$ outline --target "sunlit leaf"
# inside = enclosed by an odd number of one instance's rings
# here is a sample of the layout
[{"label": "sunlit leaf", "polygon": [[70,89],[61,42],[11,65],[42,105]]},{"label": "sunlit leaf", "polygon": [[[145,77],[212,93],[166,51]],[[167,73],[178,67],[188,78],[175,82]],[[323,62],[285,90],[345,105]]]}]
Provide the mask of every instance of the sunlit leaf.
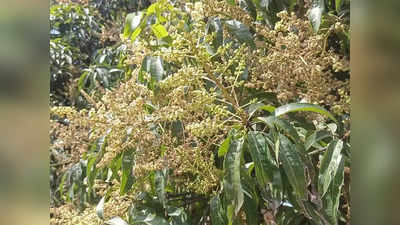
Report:
[{"label": "sunlit leaf", "polygon": [[78,91],[84,88],[84,86],[85,86],[88,79],[88,76],[89,72],[87,71],[85,71],[81,76],[78,82]]},{"label": "sunlit leaf", "polygon": [[321,196],[324,196],[327,191],[329,186],[335,175],[339,167],[340,163],[342,159],[341,151],[343,146],[343,142],[340,140],[334,140],[329,144],[328,148],[324,154],[321,163],[318,180],[318,189],[321,194]]},{"label": "sunlit leaf", "polygon": [[339,208],[341,192],[344,180],[344,159],[342,158],[340,162],[337,170],[332,181],[328,190],[323,198],[323,203],[326,214],[327,214],[330,221],[333,225],[337,225],[338,223]]},{"label": "sunlit leaf", "polygon": [[[126,38],[129,38],[134,35],[132,35],[137,29],[141,22],[142,17],[143,13],[141,12],[134,12],[127,15],[126,18],[123,35],[125,39]],[[133,39],[137,38],[135,37],[136,38],[131,38]]]},{"label": "sunlit leaf", "polygon": [[231,139],[231,135],[228,135],[228,136],[221,144],[218,150],[218,157],[222,157],[225,156],[225,155],[228,151],[230,145]]},{"label": "sunlit leaf", "polygon": [[104,208],[105,196],[103,196],[99,202],[96,207],[96,212],[97,216],[101,219],[104,219]]},{"label": "sunlit leaf", "polygon": [[160,24],[154,24],[156,25],[152,25],[151,28],[154,33],[158,39],[161,39],[168,36],[168,32],[164,26]]},{"label": "sunlit leaf", "polygon": [[128,225],[128,223],[123,220],[123,219],[119,217],[115,217],[111,219],[106,222],[105,223],[109,225]]},{"label": "sunlit leaf", "polygon": [[334,121],[337,122],[336,118],[328,111],[322,107],[317,105],[305,103],[291,103],[279,107],[275,109],[275,116],[278,117],[287,113],[292,112],[302,111],[313,112],[318,113],[324,115],[328,117]]},{"label": "sunlit leaf", "polygon": [[322,17],[322,13],[323,13],[325,8],[324,1],[325,0],[313,0],[311,10],[310,8],[309,14],[308,16],[313,28],[314,32],[318,32],[321,22]]}]

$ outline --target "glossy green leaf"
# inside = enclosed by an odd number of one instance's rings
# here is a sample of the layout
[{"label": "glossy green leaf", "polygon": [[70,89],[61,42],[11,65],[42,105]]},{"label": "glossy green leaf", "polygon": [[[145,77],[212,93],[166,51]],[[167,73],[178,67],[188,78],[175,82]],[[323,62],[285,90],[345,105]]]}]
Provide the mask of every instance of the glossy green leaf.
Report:
[{"label": "glossy green leaf", "polygon": [[339,164],[338,168],[334,177],[328,190],[323,198],[323,203],[325,211],[328,216],[329,221],[334,225],[338,224],[339,217],[338,219],[339,211],[338,213],[339,208],[341,191],[343,185],[344,179],[344,159],[342,158]]},{"label": "glossy green leaf", "polygon": [[329,186],[335,175],[339,167],[340,163],[342,159],[341,151],[343,146],[343,142],[340,140],[335,139],[331,142],[328,147],[322,158],[319,172],[318,181],[318,189],[321,194],[321,196],[324,196],[327,191]]},{"label": "glossy green leaf", "polygon": [[318,113],[324,115],[328,117],[334,121],[337,122],[336,118],[328,111],[322,107],[317,105],[305,103],[290,103],[276,108],[275,112],[275,116],[278,117],[287,113],[292,112],[302,111],[313,112]]},{"label": "glossy green leaf", "polygon": [[134,38],[132,37],[134,32],[137,31],[141,22],[143,14],[142,12],[135,12],[127,15],[126,18],[123,35],[125,39],[126,38],[130,38],[135,39],[136,37]]},{"label": "glossy green leaf", "polygon": [[296,129],[287,121],[279,118],[275,116],[270,116],[266,117],[258,117],[257,120],[263,122],[268,126],[271,128],[275,126],[276,126],[281,130],[287,135],[291,137],[292,139],[297,141],[298,143],[300,139],[300,138]]},{"label": "glossy green leaf", "polygon": [[227,20],[229,21],[225,21],[225,23],[227,26],[229,33],[233,35],[235,37],[242,43],[246,43],[250,45],[250,46],[254,48],[255,46],[255,44],[251,33],[250,32],[249,28],[244,24],[236,20]]},{"label": "glossy green leaf", "polygon": [[221,201],[219,195],[217,195],[213,197],[210,202],[210,206],[211,220],[213,225],[224,225],[227,223],[226,220],[225,213],[223,209]]},{"label": "glossy green leaf", "polygon": [[296,196],[300,200],[307,200],[307,183],[305,171],[306,171],[306,166],[303,161],[301,156],[295,145],[285,136],[279,133],[280,144],[280,148],[279,157],[282,163],[282,166],[288,178],[290,184]]},{"label": "glossy green leaf", "polygon": [[228,151],[231,141],[231,137],[233,136],[229,135],[228,136],[221,144],[218,150],[218,157],[222,157],[225,156]]},{"label": "glossy green leaf", "polygon": [[273,113],[275,109],[275,107],[270,105],[266,105],[260,102],[258,102],[253,104],[252,104],[248,106],[247,111],[249,115],[249,118],[251,118],[255,112],[259,111],[257,110],[262,110],[266,111],[270,113]]},{"label": "glossy green leaf", "polygon": [[318,32],[321,22],[322,17],[322,13],[323,13],[325,9],[324,0],[313,0],[312,2],[312,6],[309,12],[309,14],[308,16],[314,31],[314,32]]},{"label": "glossy green leaf", "polygon": [[104,208],[105,196],[103,196],[99,202],[96,207],[96,212],[97,216],[101,219],[104,219]]},{"label": "glossy green leaf", "polygon": [[239,139],[237,140],[232,140],[227,153],[225,157],[224,164],[225,174],[223,182],[223,185],[225,193],[226,200],[229,205],[233,206],[234,214],[237,215],[239,211],[242,206],[244,199],[244,197],[240,180],[240,166],[241,152],[243,144],[243,139]]},{"label": "glossy green leaf", "polygon": [[305,149],[306,150],[310,149],[311,147],[320,141],[324,139],[332,136],[330,132],[323,130],[319,131],[316,131],[311,134],[311,135],[306,138]]},{"label": "glossy green leaf", "polygon": [[153,32],[159,40],[160,39],[161,39],[168,36],[168,32],[164,26],[160,24],[155,24],[151,26],[151,28]]},{"label": "glossy green leaf", "polygon": [[250,131],[247,136],[246,142],[248,151],[249,151],[254,163],[255,168],[255,172],[257,179],[258,183],[260,184],[262,188],[266,188],[268,183],[272,179],[274,170],[277,168],[274,162],[267,145],[266,140],[263,134],[259,132]]}]

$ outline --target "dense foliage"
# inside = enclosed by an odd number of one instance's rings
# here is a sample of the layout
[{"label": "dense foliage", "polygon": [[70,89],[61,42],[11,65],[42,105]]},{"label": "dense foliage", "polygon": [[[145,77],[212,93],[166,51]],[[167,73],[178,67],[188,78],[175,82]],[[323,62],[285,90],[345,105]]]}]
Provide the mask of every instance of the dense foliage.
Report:
[{"label": "dense foliage", "polygon": [[349,1],[299,0],[242,0],[204,1],[162,0],[154,2],[114,0],[110,1],[53,1],[50,11],[51,31],[50,49],[51,69],[51,145],[50,149],[51,169],[51,224],[58,224],[242,224],[349,224],[350,218],[349,174],[350,170],[349,117],[350,109],[349,76]]}]

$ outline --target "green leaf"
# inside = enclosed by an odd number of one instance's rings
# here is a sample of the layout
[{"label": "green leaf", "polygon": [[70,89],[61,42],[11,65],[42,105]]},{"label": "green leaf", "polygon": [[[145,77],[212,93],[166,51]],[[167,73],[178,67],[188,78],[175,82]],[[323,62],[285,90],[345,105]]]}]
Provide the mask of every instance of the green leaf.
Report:
[{"label": "green leaf", "polygon": [[97,174],[97,170],[96,165],[97,157],[92,157],[88,159],[88,162],[86,170],[86,174],[88,185],[88,194],[90,195],[92,188],[94,184],[94,180]]},{"label": "green leaf", "polygon": [[213,197],[210,202],[210,206],[211,220],[213,225],[224,225],[227,223],[226,220],[225,214],[223,210],[222,204],[220,200],[219,195],[217,195]]},{"label": "green leaf", "polygon": [[215,51],[216,50],[222,45],[223,45],[223,29],[221,21],[219,18],[210,18],[207,23],[206,28],[206,33],[209,34],[213,32],[215,32],[215,37],[212,42]]},{"label": "green leaf", "polygon": [[[130,38],[133,40],[135,39],[138,34],[135,34],[135,37],[133,37],[133,33],[138,31],[140,29],[139,25],[140,25],[143,13],[141,12],[135,12],[127,15],[126,18],[124,30],[123,35],[124,38]],[[140,31],[139,32],[140,34]]]},{"label": "green leaf", "polygon": [[151,26],[151,28],[154,33],[158,39],[161,39],[168,36],[168,32],[164,26],[160,24],[155,24]]},{"label": "green leaf", "polygon": [[334,177],[328,190],[323,198],[323,202],[324,208],[328,218],[333,225],[337,225],[338,223],[338,213],[340,200],[341,190],[344,180],[344,158],[342,158],[339,164],[338,168]]},{"label": "green leaf", "polygon": [[139,27],[136,29],[135,30],[132,34],[131,36],[131,40],[134,41],[140,33],[141,33],[142,29],[143,28]]},{"label": "green leaf", "polygon": [[327,191],[330,184],[338,170],[340,163],[342,159],[341,151],[343,146],[343,142],[340,140],[335,139],[329,144],[328,148],[324,154],[321,163],[318,180],[318,189],[321,194],[321,196],[324,196]]},{"label": "green leaf", "polygon": [[147,15],[150,15],[156,13],[157,9],[158,7],[159,9],[159,3],[157,2],[152,4],[147,8],[146,14],[147,12]]},{"label": "green leaf", "polygon": [[244,198],[244,202],[243,206],[246,216],[246,224],[249,225],[259,225],[260,217],[257,209],[259,204],[258,193],[257,193],[255,184],[254,179],[247,174],[247,171],[244,167],[241,174],[241,180],[243,189],[245,193]]},{"label": "green leaf", "polygon": [[79,92],[82,88],[83,90],[83,88],[86,83],[88,79],[88,76],[89,72],[87,71],[85,71],[81,76],[78,82],[78,90]]},{"label": "green leaf", "polygon": [[96,207],[96,212],[97,216],[101,219],[104,219],[104,208],[105,196],[103,196],[99,202]]},{"label": "green leaf", "polygon": [[226,173],[224,177],[223,185],[225,193],[227,203],[233,207],[234,213],[236,216],[242,206],[244,199],[244,197],[240,180],[240,166],[241,152],[243,144],[243,139],[239,139],[237,140],[232,140],[227,153],[225,157],[224,164],[224,168]]},{"label": "green leaf", "polygon": [[331,133],[327,131],[323,130],[319,131],[316,131],[311,134],[311,135],[306,138],[305,149],[306,150],[310,149],[311,147],[320,141],[328,137],[331,137]]},{"label": "green leaf", "polygon": [[172,218],[170,225],[189,225],[188,221],[188,217],[186,213],[184,208],[180,207],[168,206],[167,211],[168,216]]},{"label": "green leaf", "polygon": [[132,209],[130,214],[133,219],[133,224],[137,224],[156,225],[169,225],[169,224],[166,219],[155,213],[154,209],[143,206],[144,207],[140,206],[140,207]]},{"label": "green leaf", "polygon": [[250,32],[249,28],[244,24],[236,20],[227,20],[229,21],[225,21],[225,23],[227,26],[229,33],[231,34],[238,39],[241,43],[245,43],[249,44],[252,48],[255,48],[255,44],[251,33]]},{"label": "green leaf", "polygon": [[241,8],[248,12],[255,21],[257,17],[257,12],[256,7],[252,1],[253,0],[240,0],[239,4]]},{"label": "green leaf", "polygon": [[235,5],[235,0],[226,0],[229,4],[234,5]]},{"label": "green leaf", "polygon": [[163,62],[161,57],[159,56],[154,56],[156,57],[150,56],[146,56],[143,60],[141,69],[151,75],[152,80],[157,81],[157,82],[162,80],[163,79],[164,71]]},{"label": "green leaf", "polygon": [[314,32],[318,32],[321,23],[322,15],[323,11],[324,13],[325,8],[324,4],[324,0],[313,0],[311,10],[310,8],[309,14],[308,16],[314,31]]},{"label": "green leaf", "polygon": [[277,169],[269,150],[266,141],[266,139],[262,133],[250,131],[247,136],[246,142],[247,144],[247,148],[254,162],[255,168],[255,172],[257,180],[263,189],[267,187],[267,185],[271,180],[273,176],[273,172]]},{"label": "green leaf", "polygon": [[228,220],[228,225],[232,225],[234,221],[235,217],[234,219],[235,215],[234,217],[234,206],[233,204],[229,204],[227,207],[227,214],[226,212]]},{"label": "green leaf", "polygon": [[257,120],[263,122],[272,129],[275,125],[276,126],[282,130],[287,135],[297,142],[299,142],[300,138],[296,129],[287,121],[274,116],[270,116],[266,117],[258,117]]},{"label": "green leaf", "polygon": [[295,193],[296,197],[300,200],[307,200],[307,183],[305,171],[306,171],[306,167],[299,152],[296,148],[295,144],[294,144],[285,136],[279,133],[280,144],[280,148],[279,157],[282,163],[283,168],[288,178],[289,182]]},{"label": "green leaf", "polygon": [[166,197],[165,193],[166,179],[167,179],[166,175],[166,171],[165,169],[162,171],[156,171],[154,180],[155,184],[156,192],[159,200],[163,205],[165,209],[166,203]]},{"label": "green leaf", "polygon": [[227,135],[229,136],[223,141],[218,150],[218,157],[222,157],[225,156],[228,151],[230,144],[232,135],[231,137],[231,135]]},{"label": "green leaf", "polygon": [[339,13],[343,2],[342,0],[335,0],[335,4],[336,12]]},{"label": "green leaf", "polygon": [[124,152],[123,151],[122,162],[122,166],[121,164],[122,170],[122,174],[120,190],[120,194],[122,195],[126,193],[131,187],[133,185],[134,179],[132,174],[132,170],[134,162],[133,154],[133,150],[128,150]]},{"label": "green leaf", "polygon": [[65,172],[61,179],[58,189],[60,196],[63,196],[64,194],[64,188],[65,182],[69,174],[68,170],[66,173]]},{"label": "green leaf", "polygon": [[266,105],[260,102],[258,102],[249,105],[247,111],[249,115],[249,118],[251,118],[256,111],[261,110],[267,111],[271,113],[273,113],[275,109],[275,107],[270,105]]},{"label": "green leaf", "polygon": [[305,111],[319,113],[328,117],[334,121],[337,122],[336,118],[328,111],[322,107],[317,105],[305,103],[291,103],[279,107],[275,109],[275,116],[277,117],[285,114],[290,112]]}]

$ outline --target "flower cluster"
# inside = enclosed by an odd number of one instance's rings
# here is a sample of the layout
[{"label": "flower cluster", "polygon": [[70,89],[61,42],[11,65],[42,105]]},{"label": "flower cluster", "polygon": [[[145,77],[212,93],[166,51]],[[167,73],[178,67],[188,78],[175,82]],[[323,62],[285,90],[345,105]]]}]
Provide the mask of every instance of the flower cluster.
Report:
[{"label": "flower cluster", "polygon": [[[326,36],[312,33],[309,23],[285,12],[277,14],[281,19],[272,31],[264,26],[254,25],[257,34],[265,39],[256,41],[257,50],[251,50],[245,45],[233,47],[229,43],[217,49],[218,60],[213,59],[207,50],[205,43],[211,44],[213,35],[207,35],[205,31],[206,24],[200,19],[202,11],[207,16],[212,16],[216,9],[227,9],[238,13],[231,13],[239,20],[251,23],[241,11],[221,1],[204,1],[211,4],[188,4],[187,7],[192,13],[196,22],[192,24],[192,32],[184,32],[185,24],[180,20],[167,28],[173,42],[171,46],[154,49],[150,41],[141,39],[129,44],[132,55],[124,62],[128,64],[140,64],[146,55],[160,56],[169,67],[167,74],[163,74],[163,79],[151,87],[143,82],[139,82],[139,68],[133,71],[130,79],[113,89],[105,92],[101,99],[94,103],[94,108],[88,110],[76,111],[71,108],[52,108],[52,114],[68,118],[70,124],[63,133],[73,152],[83,153],[80,149],[104,137],[107,141],[104,154],[96,167],[107,167],[115,157],[128,150],[134,149],[135,164],[133,170],[135,177],[144,177],[152,171],[168,168],[172,170],[177,188],[204,194],[215,190],[220,182],[214,159],[218,146],[232,128],[246,129],[248,116],[244,110],[244,106],[241,91],[244,87],[277,93],[279,100],[283,103],[302,100],[308,102],[332,106],[338,112],[348,112],[349,100],[349,87],[348,80],[335,79],[334,72],[349,72],[348,59],[342,57],[331,49],[325,49]],[[152,82],[151,76],[142,71],[141,75],[147,83]],[[340,24],[336,24],[334,29],[344,29]],[[86,136],[81,134],[87,131]]]},{"label": "flower cluster", "polygon": [[[281,19],[275,26],[274,30],[270,30],[266,27],[258,26],[257,33],[261,35],[269,41],[260,43],[258,50],[254,52],[251,58],[251,81],[246,84],[247,87],[259,89],[271,92],[278,93],[278,98],[284,103],[296,101],[301,101],[328,106],[338,109],[337,113],[342,112],[349,113],[349,101],[344,99],[349,99],[349,79],[341,80],[334,76],[335,72],[349,73],[349,59],[334,52],[334,49],[326,49],[326,36],[323,34],[314,34],[310,26],[309,22],[297,18],[294,13],[290,14],[285,11],[278,14]],[[344,28],[339,23],[335,26],[339,29]]]}]

